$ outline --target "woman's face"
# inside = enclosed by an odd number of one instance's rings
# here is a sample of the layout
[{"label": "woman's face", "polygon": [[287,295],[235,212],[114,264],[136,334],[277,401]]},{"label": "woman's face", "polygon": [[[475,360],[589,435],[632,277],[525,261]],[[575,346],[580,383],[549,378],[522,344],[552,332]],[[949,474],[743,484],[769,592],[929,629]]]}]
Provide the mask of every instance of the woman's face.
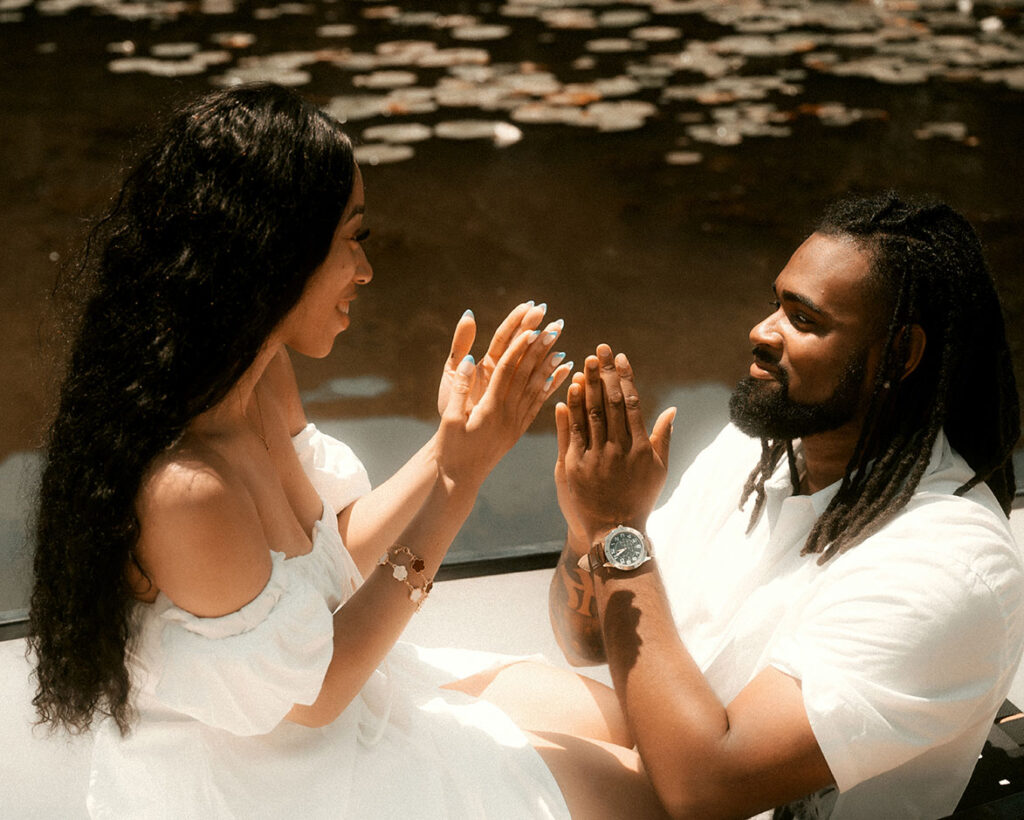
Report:
[{"label": "woman's face", "polygon": [[322,358],[331,351],[336,335],[347,328],[350,322],[349,307],[357,297],[357,286],[366,284],[372,279],[373,271],[360,244],[369,233],[362,228],[365,207],[363,183],[360,170],[356,167],[351,195],[334,234],[327,256],[310,277],[298,302],[285,317],[280,326],[280,340],[298,352],[311,357]]}]

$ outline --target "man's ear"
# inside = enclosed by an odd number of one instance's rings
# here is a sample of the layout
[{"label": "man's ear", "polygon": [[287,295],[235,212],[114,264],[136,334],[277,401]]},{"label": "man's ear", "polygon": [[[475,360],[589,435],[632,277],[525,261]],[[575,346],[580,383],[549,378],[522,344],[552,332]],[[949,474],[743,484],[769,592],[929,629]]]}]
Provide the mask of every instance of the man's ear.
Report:
[{"label": "man's ear", "polygon": [[896,339],[897,347],[901,344],[905,334],[909,334],[908,352],[901,380],[910,375],[919,365],[924,353],[926,345],[926,333],[918,323],[905,326],[901,329]]}]

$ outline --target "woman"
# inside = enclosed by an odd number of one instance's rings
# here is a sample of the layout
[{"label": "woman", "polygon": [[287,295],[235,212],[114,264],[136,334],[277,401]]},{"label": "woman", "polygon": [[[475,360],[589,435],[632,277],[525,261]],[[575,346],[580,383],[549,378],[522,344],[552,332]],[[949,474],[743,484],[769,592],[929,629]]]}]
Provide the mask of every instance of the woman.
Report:
[{"label": "woman", "polygon": [[[40,720],[76,732],[96,726],[89,808],[93,816],[277,816],[297,808],[306,816],[515,817],[618,814],[625,805],[657,811],[611,692],[559,671],[520,663],[494,668],[494,657],[463,657],[460,681],[423,651],[395,641],[429,593],[433,576],[488,474],[572,369],[552,347],[561,323],[539,328],[544,311],[528,302],[509,313],[478,366],[468,354],[476,331],[470,312],[459,321],[439,392],[440,426],[435,436],[391,479],[373,491],[353,452],[306,423],[287,350],[324,357],[350,321],[349,307],[373,274],[362,248],[365,193],[348,141],[335,121],[283,88],[267,85],[217,92],[179,112],[127,181],[101,229],[102,251],[96,259],[48,447],[38,518],[31,646],[36,656]],[[531,707],[527,687],[540,684],[557,704],[572,700],[573,714]]]}]

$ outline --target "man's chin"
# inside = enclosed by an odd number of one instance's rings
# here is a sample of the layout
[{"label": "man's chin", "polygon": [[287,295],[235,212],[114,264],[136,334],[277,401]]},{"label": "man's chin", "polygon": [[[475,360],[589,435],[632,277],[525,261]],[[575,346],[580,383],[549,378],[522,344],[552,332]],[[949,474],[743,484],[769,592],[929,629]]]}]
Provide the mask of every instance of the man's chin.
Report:
[{"label": "man's chin", "polygon": [[729,402],[730,419],[737,428],[748,435],[759,438],[764,435],[764,422],[771,405],[778,403],[777,394],[782,390],[778,382],[761,380],[748,376],[741,380],[731,395]]}]

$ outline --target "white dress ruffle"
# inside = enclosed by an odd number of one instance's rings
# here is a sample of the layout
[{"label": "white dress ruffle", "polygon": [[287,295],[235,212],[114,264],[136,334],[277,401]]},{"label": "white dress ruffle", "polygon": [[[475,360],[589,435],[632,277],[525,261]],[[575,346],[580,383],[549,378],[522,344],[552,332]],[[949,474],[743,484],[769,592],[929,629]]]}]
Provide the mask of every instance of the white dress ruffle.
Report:
[{"label": "white dress ruffle", "polygon": [[273,551],[271,577],[260,595],[239,610],[218,618],[199,618],[179,608],[161,594],[154,603],[137,605],[137,634],[130,660],[138,719],[126,738],[109,719],[97,725],[88,802],[93,817],[170,818],[279,817],[298,812],[303,818],[566,818],[568,813],[556,782],[524,735],[496,706],[440,687],[458,677],[510,659],[490,653],[423,649],[399,642],[346,709],[330,726],[313,729],[282,720],[293,704],[314,702],[333,654],[333,614],[363,582],[338,533],[335,512],[370,490],[365,470],[350,449],[309,425],[293,439],[301,463],[324,502],[323,518],[314,526],[312,552],[291,558]]}]

